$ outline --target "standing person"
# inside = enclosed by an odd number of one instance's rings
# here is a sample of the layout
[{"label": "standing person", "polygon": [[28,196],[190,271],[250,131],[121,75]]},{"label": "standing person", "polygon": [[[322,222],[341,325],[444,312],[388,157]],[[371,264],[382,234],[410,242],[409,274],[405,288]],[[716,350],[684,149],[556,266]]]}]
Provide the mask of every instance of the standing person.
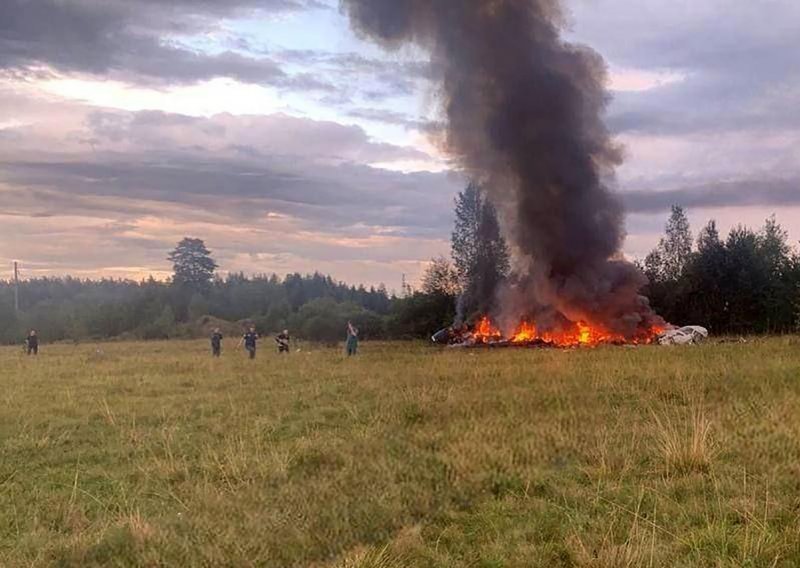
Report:
[{"label": "standing person", "polygon": [[223,338],[219,328],[214,328],[210,339],[212,351],[212,356],[217,358],[221,356],[221,342]]},{"label": "standing person", "polygon": [[31,329],[26,340],[26,349],[27,355],[38,355],[38,351],[39,343],[37,332]]},{"label": "standing person", "polygon": [[244,342],[244,348],[248,351],[250,359],[254,359],[256,355],[256,351],[257,341],[259,337],[256,331],[255,326],[250,326],[249,330],[244,334],[240,343]]},{"label": "standing person", "polygon": [[284,329],[282,333],[278,334],[275,339],[278,347],[279,354],[288,353],[290,352],[290,338],[288,330]]},{"label": "standing person", "polygon": [[357,354],[358,344],[358,329],[348,320],[347,326],[347,330],[346,351],[348,356],[354,356]]}]

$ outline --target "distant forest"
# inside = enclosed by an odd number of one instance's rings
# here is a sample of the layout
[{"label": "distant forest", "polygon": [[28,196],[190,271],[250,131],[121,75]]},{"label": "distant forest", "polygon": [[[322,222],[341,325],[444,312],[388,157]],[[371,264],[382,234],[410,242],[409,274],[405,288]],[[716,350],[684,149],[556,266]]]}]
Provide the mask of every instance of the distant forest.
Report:
[{"label": "distant forest", "polygon": [[[20,282],[19,313],[14,308],[14,287],[11,281],[0,281],[0,343],[20,343],[29,329],[36,329],[44,341],[73,340],[190,338],[205,335],[218,325],[226,335],[238,334],[245,323],[253,323],[262,335],[288,328],[293,336],[324,342],[342,340],[347,320],[358,326],[364,339],[423,338],[454,321],[457,312],[467,320],[491,309],[492,300],[509,271],[509,254],[500,233],[495,210],[478,187],[470,184],[456,199],[456,222],[452,237],[452,259],[441,257],[431,261],[418,290],[404,284],[400,294],[389,293],[385,287],[349,286],[323,274],[246,276],[242,274],[216,275],[217,264],[201,239],[185,238],[169,255],[175,271],[171,281],[85,280],[68,277],[31,279]],[[659,314],[674,324],[701,324],[717,334],[784,333],[800,331],[800,253],[788,241],[787,232],[771,217],[758,232],[739,225],[723,238],[711,220],[694,240],[684,209],[675,206],[659,244],[639,265],[650,281],[643,291]]]},{"label": "distant forest", "polygon": [[328,276],[291,274],[281,279],[274,275],[248,277],[235,273],[224,278],[215,279],[203,290],[190,290],[186,287],[151,279],[141,282],[108,279],[95,281],[70,278],[42,278],[23,281],[20,286],[21,315],[17,317],[13,308],[13,288],[9,282],[0,283],[0,342],[19,342],[27,329],[36,329],[45,341],[69,339],[100,339],[120,337],[155,339],[196,336],[211,326],[226,322],[252,322],[263,334],[289,328],[303,335],[323,340],[341,336],[347,320],[352,319],[370,337],[383,337],[386,333],[386,320],[398,318],[399,299],[389,295],[384,288],[353,287],[336,282]]},{"label": "distant forest", "polygon": [[404,283],[400,294],[390,293],[383,287],[350,286],[318,273],[307,275],[217,276],[217,264],[201,239],[184,238],[169,255],[175,273],[170,281],[84,280],[69,277],[28,279],[20,283],[20,311],[15,311],[13,283],[0,280],[0,343],[20,343],[29,329],[36,329],[43,341],[122,338],[143,339],[188,338],[206,334],[217,325],[227,334],[238,334],[244,324],[253,324],[262,335],[288,329],[293,336],[330,343],[344,338],[347,321],[352,321],[365,339],[424,337],[454,321],[458,296],[466,298],[460,303],[473,312],[483,308],[485,301],[506,274],[508,262],[494,208],[487,202],[478,186],[470,185],[457,197],[453,247],[455,262],[442,258],[432,260],[418,291]]},{"label": "distant forest", "polygon": [[709,221],[694,239],[684,210],[676,205],[666,225],[665,235],[641,266],[650,282],[644,291],[657,311],[668,321],[675,323],[703,325],[716,334],[787,333],[800,332],[800,255],[797,248],[789,242],[787,233],[773,216],[757,231],[741,225],[732,228],[726,238],[721,236],[714,220]]}]

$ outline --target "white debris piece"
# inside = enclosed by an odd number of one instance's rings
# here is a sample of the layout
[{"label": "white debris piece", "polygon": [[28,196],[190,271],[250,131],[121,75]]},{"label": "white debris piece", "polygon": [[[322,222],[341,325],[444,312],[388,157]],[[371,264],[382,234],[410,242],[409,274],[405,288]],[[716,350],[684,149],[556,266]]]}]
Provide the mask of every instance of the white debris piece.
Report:
[{"label": "white debris piece", "polygon": [[701,326],[691,325],[667,330],[658,337],[658,343],[662,345],[683,345],[700,343],[708,337],[709,333],[707,329]]}]

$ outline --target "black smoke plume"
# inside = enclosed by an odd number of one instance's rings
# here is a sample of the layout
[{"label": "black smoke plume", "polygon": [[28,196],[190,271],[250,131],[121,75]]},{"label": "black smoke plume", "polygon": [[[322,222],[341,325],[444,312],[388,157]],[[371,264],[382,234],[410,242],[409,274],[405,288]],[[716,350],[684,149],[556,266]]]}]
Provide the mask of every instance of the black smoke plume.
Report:
[{"label": "black smoke plume", "polygon": [[500,299],[499,308],[506,319],[532,314],[556,327],[561,320],[592,322],[629,337],[659,321],[639,291],[647,281],[638,269],[620,257],[624,236],[622,207],[607,185],[621,159],[620,149],[614,144],[602,119],[608,100],[605,63],[599,55],[587,47],[570,44],[561,39],[564,17],[559,0],[340,0],[356,30],[392,49],[412,43],[429,51],[447,127],[444,146],[468,176],[483,184],[499,212],[515,261],[515,281]]}]

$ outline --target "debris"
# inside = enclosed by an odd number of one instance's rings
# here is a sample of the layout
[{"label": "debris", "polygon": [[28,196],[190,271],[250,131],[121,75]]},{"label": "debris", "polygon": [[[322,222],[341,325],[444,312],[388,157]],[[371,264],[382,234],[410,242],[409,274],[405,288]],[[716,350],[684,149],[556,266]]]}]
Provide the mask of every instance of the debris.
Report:
[{"label": "debris", "polygon": [[744,344],[749,342],[744,336],[740,336],[737,338],[730,337],[718,339],[716,343],[722,344],[735,343],[740,344]]},{"label": "debris", "polygon": [[678,328],[670,329],[658,336],[658,343],[661,345],[683,345],[700,343],[708,338],[709,333],[707,329],[701,326],[691,325]]},{"label": "debris", "polygon": [[438,331],[432,335],[431,340],[432,342],[442,344],[449,344],[453,338],[451,328],[445,328]]}]

